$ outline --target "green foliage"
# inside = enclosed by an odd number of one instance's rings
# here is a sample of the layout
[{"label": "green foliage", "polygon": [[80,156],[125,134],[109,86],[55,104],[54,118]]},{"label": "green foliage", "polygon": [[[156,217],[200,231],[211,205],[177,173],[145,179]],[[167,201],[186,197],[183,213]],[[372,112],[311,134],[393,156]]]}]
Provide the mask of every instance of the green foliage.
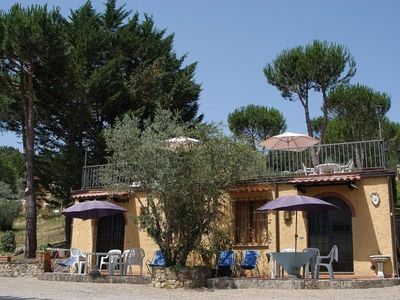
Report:
[{"label": "green foliage", "polygon": [[10,185],[13,191],[17,192],[19,187],[18,182],[19,178],[22,178],[24,173],[24,161],[23,154],[19,150],[12,147],[0,146],[0,180]]},{"label": "green foliage", "polygon": [[16,198],[16,196],[9,185],[5,183],[0,181],[0,230],[7,230],[12,229],[13,221],[18,217],[20,210],[21,204]]},{"label": "green foliage", "polygon": [[64,20],[66,28],[69,67],[68,74],[63,76],[65,87],[61,96],[55,98],[59,101],[47,104],[45,112],[50,118],[42,128],[36,165],[41,182],[48,189],[66,202],[70,201],[70,190],[80,188],[82,167],[87,149],[87,164],[105,164],[106,146],[102,130],[112,126],[117,118],[128,112],[134,112],[140,118],[141,128],[145,119],[153,117],[156,106],[178,110],[183,121],[197,120],[198,102],[201,86],[194,81],[196,64],[186,64],[186,56],[178,57],[174,51],[173,36],[166,34],[166,30],[157,29],[152,18],[147,15],[140,19],[138,13],[131,13],[122,6],[118,6],[115,0],[107,0],[104,11],[96,11],[89,0],[76,10],[71,11],[70,20]]},{"label": "green foliage", "polygon": [[396,187],[395,192],[396,190],[396,195],[395,204],[398,208],[400,205],[400,183],[397,183],[395,187]]},{"label": "green foliage", "polygon": [[[225,191],[237,180],[253,176],[258,164],[265,165],[256,152],[249,145],[236,141],[224,136],[221,130],[212,125],[182,123],[179,115],[160,109],[152,121],[146,120],[145,125],[145,130],[141,132],[139,119],[131,115],[126,116],[117,122],[115,126],[105,132],[108,148],[113,152],[109,161],[119,167],[114,169],[110,168],[110,173],[105,176],[104,180],[111,187],[124,177],[129,186],[132,182],[140,183],[141,188],[147,193],[147,201],[141,204],[143,213],[140,217],[140,221],[145,225],[147,232],[165,254],[166,266],[179,265],[185,265],[189,253],[198,247],[204,234],[208,231],[219,214],[225,200]],[[172,145],[165,142],[168,138],[185,136],[201,140],[196,143],[178,144]]]},{"label": "green foliage", "polygon": [[46,242],[39,245],[39,250],[42,251],[46,251],[48,247],[50,247],[52,246],[48,243]]},{"label": "green foliage", "polygon": [[16,247],[15,233],[13,231],[9,230],[10,231],[6,231],[4,234],[0,239],[0,252],[7,253],[12,253],[15,251]]},{"label": "green foliage", "polygon": [[249,106],[238,108],[232,113],[228,115],[228,122],[230,130],[239,138],[242,138],[250,142],[254,147],[261,141],[278,134],[286,130],[286,121],[282,113],[276,109],[254,105],[247,105]]},{"label": "green foliage", "polygon": [[40,214],[43,219],[48,220],[59,216],[59,214],[54,212],[54,211],[50,206],[46,206],[40,210]]},{"label": "green foliage", "polygon": [[210,228],[207,235],[203,239],[196,250],[198,251],[204,263],[208,266],[215,266],[216,259],[218,258],[220,251],[232,248],[233,242],[231,236],[231,232],[227,228],[223,228],[220,224],[214,224]]},{"label": "green foliage", "polygon": [[375,109],[378,105],[383,106],[383,116],[390,108],[391,102],[389,96],[385,93],[381,93],[363,85],[357,84],[358,85],[343,86],[339,87],[328,96],[327,107],[332,117],[344,121],[341,121],[342,130],[346,130],[345,135],[348,141],[353,141],[371,139],[375,139],[379,137],[378,126],[378,118],[382,116],[377,116]]},{"label": "green foliage", "polygon": [[327,95],[330,91],[335,89],[338,85],[348,83],[351,77],[353,77],[356,71],[355,62],[348,51],[344,46],[323,41],[315,41],[305,46],[299,46],[282,51],[273,61],[265,66],[264,73],[269,83],[277,87],[283,97],[291,101],[299,100],[304,108],[306,122],[308,134],[312,136],[312,128],[309,113],[309,91],[312,90],[322,93],[323,106],[322,104],[323,121],[321,128],[321,138],[323,139],[328,116],[327,108],[325,104]]}]

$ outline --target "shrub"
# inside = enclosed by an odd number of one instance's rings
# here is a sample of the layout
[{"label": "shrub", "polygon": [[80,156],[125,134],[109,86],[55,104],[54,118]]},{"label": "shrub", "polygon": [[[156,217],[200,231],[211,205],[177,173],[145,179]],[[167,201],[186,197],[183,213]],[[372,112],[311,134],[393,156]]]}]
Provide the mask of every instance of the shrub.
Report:
[{"label": "shrub", "polygon": [[18,216],[21,208],[20,201],[16,200],[0,200],[0,229],[3,230],[8,230],[12,229],[13,222]]},{"label": "shrub", "polygon": [[42,208],[40,212],[41,217],[46,220],[54,218],[58,216],[58,213],[55,213],[49,206],[45,206],[47,207]]},{"label": "shrub", "polygon": [[13,231],[6,231],[2,237],[0,239],[0,250],[1,252],[12,253],[14,252],[16,248],[16,244],[15,235]]}]

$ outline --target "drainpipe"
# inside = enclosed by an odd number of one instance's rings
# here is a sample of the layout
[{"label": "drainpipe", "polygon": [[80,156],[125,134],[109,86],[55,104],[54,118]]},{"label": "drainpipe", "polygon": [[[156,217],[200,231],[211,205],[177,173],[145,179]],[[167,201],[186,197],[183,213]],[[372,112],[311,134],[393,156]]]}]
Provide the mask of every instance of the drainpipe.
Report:
[{"label": "drainpipe", "polygon": [[[279,252],[280,250],[280,228],[279,215],[279,211],[276,211],[275,214],[275,224],[276,232],[275,237],[276,235],[276,252]],[[279,197],[279,188],[278,183],[275,183],[275,199]]]},{"label": "drainpipe", "polygon": [[397,239],[396,230],[395,215],[393,199],[394,195],[393,194],[393,181],[391,176],[388,176],[389,186],[388,184],[389,190],[390,213],[391,233],[392,242],[393,260],[394,260],[392,266],[392,277],[398,277],[399,275],[397,269],[398,271],[397,250]]}]

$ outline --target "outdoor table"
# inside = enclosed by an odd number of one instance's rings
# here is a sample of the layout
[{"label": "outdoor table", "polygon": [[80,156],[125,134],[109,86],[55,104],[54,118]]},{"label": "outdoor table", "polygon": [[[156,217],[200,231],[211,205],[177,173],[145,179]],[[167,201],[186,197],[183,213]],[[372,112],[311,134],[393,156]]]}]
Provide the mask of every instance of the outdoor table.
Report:
[{"label": "outdoor table", "polygon": [[322,174],[331,173],[336,173],[340,171],[340,165],[335,163],[324,163],[326,164],[321,164],[316,166],[315,169],[316,173]]},{"label": "outdoor table", "polygon": [[276,262],[290,275],[295,276],[299,278],[300,276],[300,268],[305,265],[306,265],[313,256],[315,254],[312,252],[273,252],[275,253],[271,253],[271,255]]},{"label": "outdoor table", "polygon": [[[84,274],[88,274],[88,270],[89,256],[94,256],[96,260],[95,268],[93,269],[97,270],[97,267],[99,263],[99,257],[101,256],[105,256],[109,255],[118,256],[118,260],[117,264],[119,265],[120,275],[123,275],[123,265],[122,258],[123,254],[111,254],[107,252],[86,252],[82,254],[85,256],[85,261]],[[109,268],[109,275],[114,275],[114,271],[115,267],[110,264],[108,270]]]}]

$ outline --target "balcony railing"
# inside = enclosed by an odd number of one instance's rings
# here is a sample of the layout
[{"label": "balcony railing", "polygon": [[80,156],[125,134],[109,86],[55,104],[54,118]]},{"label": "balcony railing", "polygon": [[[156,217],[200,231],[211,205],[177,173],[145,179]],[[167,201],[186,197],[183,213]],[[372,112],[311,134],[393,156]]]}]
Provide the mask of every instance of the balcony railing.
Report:
[{"label": "balcony railing", "polygon": [[332,173],[358,171],[369,169],[380,169],[385,168],[386,163],[385,158],[385,149],[384,142],[380,140],[367,141],[343,143],[316,145],[308,148],[298,148],[288,149],[284,151],[280,150],[269,151],[265,151],[267,168],[267,173],[272,175],[309,174]]},{"label": "balcony railing", "polygon": [[[264,177],[287,176],[317,174],[338,173],[386,168],[385,143],[380,140],[318,145],[308,148],[301,148],[282,150],[265,151],[265,165],[257,171],[257,176],[261,178]],[[134,179],[130,178],[129,173],[133,171],[131,167],[129,172],[127,165],[120,165],[105,164],[103,165],[83,166],[82,177],[82,189],[104,187],[106,178],[114,184],[135,185]]]},{"label": "balcony railing", "polygon": [[82,172],[82,182],[81,187],[82,189],[91,188],[95,188],[104,187],[106,178],[107,178],[107,182],[119,183],[122,184],[133,185],[132,181],[126,175],[126,166],[122,165],[108,164],[101,165],[84,166]]}]

